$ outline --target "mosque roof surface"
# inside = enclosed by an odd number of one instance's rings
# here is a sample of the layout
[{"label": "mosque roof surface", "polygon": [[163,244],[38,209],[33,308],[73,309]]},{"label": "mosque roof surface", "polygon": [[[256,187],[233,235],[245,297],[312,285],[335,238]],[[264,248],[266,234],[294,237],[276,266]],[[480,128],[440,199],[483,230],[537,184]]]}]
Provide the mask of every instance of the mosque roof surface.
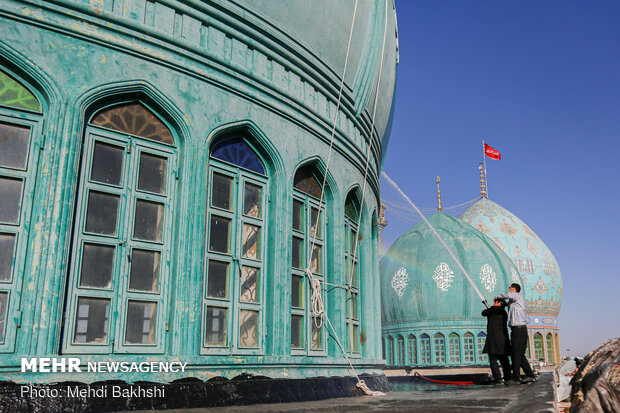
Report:
[{"label": "mosque roof surface", "polygon": [[[459,320],[482,319],[480,313],[484,308],[479,297],[458,266],[426,223],[422,221],[398,238],[384,256],[380,264],[383,326],[422,322],[449,321],[453,324]],[[510,259],[491,239],[459,219],[442,213],[437,213],[427,219],[459,259],[477,287],[490,304],[497,294],[507,291],[508,286],[514,282],[522,282],[519,273]]]},{"label": "mosque roof surface", "polygon": [[[486,198],[481,198],[464,212],[460,218],[490,238],[511,258],[518,269],[524,282],[524,290],[528,314],[546,316],[557,317],[560,310],[562,297],[562,280],[560,268],[555,258],[549,249],[536,233],[519,218],[501,206]],[[557,320],[550,320],[546,324],[557,324]]]}]

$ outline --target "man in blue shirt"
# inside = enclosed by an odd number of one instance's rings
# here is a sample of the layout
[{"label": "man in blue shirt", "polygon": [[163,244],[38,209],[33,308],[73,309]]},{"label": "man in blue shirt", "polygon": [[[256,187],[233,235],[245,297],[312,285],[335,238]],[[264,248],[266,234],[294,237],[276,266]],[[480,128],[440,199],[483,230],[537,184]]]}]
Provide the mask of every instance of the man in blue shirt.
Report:
[{"label": "man in blue shirt", "polygon": [[[528,383],[535,380],[535,376],[529,363],[525,355],[528,337],[527,328],[527,320],[523,295],[520,292],[521,288],[519,284],[514,283],[509,286],[509,292],[500,295],[495,298],[507,300],[508,310],[508,325],[511,329],[511,335],[510,339],[512,346],[511,356],[512,364],[512,378],[505,384],[519,383]],[[522,368],[526,376],[524,380],[520,381],[520,369]]]}]

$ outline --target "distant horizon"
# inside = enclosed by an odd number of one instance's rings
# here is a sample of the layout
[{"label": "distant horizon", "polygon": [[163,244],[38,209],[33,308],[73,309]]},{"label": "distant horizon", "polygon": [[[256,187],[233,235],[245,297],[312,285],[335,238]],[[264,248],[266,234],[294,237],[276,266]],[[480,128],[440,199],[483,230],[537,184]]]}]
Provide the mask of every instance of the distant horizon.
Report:
[{"label": "distant horizon", "polygon": [[[426,214],[436,207],[436,176],[440,176],[443,207],[449,207],[477,198],[480,193],[478,164],[482,159],[482,139],[502,153],[502,161],[487,160],[490,199],[513,213],[534,230],[555,256],[562,272],[564,290],[559,318],[561,357],[583,357],[620,333],[616,290],[620,288],[620,273],[614,260],[619,246],[620,218],[612,206],[620,204],[619,174],[616,157],[620,150],[620,24],[620,3],[600,2],[542,3],[529,0],[491,3],[479,0],[469,2],[447,1],[437,2],[396,0],[400,57],[394,118],[383,169]],[[383,234],[385,250],[414,223],[387,212],[388,225]]]}]

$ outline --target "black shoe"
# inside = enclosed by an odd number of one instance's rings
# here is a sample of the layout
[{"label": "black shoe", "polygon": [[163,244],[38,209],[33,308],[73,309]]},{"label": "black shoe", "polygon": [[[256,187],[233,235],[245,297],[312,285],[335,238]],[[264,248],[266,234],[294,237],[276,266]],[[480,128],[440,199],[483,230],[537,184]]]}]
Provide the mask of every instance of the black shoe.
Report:
[{"label": "black shoe", "polygon": [[520,384],[519,383],[519,382],[513,379],[508,379],[510,380],[507,380],[503,383],[507,386]]},{"label": "black shoe", "polygon": [[526,377],[519,382],[522,384],[526,384],[531,383],[536,381],[536,378],[534,377]]}]

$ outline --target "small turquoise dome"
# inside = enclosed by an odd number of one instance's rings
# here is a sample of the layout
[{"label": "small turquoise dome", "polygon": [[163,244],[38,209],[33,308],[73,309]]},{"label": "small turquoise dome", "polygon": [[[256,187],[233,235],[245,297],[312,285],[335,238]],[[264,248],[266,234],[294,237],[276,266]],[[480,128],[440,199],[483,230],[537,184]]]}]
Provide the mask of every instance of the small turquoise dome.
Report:
[{"label": "small turquoise dome", "polygon": [[509,211],[487,198],[481,198],[464,212],[460,218],[489,237],[511,258],[518,269],[524,282],[524,293],[531,325],[536,325],[557,327],[557,317],[561,307],[562,295],[562,280],[560,268],[555,258],[549,249],[530,227]]},{"label": "small turquoise dome", "polygon": [[[455,262],[425,222],[421,222],[399,237],[385,255],[380,264],[382,303],[382,322],[384,330],[396,327],[414,326],[418,328],[425,325],[429,328],[444,326],[455,329],[463,322],[474,321],[476,326],[483,327],[484,320],[480,313],[484,308],[479,297]],[[461,220],[440,212],[427,219],[459,259],[487,301],[491,304],[493,298],[506,290],[512,282],[521,282],[520,275],[510,258],[489,238]]]}]

